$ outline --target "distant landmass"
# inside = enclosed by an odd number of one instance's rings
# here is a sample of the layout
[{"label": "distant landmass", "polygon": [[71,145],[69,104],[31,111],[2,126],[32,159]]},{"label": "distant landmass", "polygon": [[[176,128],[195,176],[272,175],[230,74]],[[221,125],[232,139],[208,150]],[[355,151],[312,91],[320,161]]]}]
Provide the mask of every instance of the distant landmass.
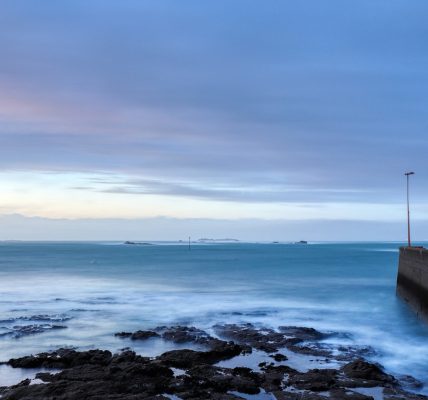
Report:
[{"label": "distant landmass", "polygon": [[[304,240],[300,240],[300,241],[288,243],[289,244],[308,244],[308,242]],[[278,241],[274,241],[271,243],[276,244],[280,244],[280,242]]]},{"label": "distant landmass", "polygon": [[141,242],[129,241],[125,241],[124,244],[127,245],[153,245],[152,243],[146,242]]},{"label": "distant landmass", "polygon": [[201,238],[196,241],[201,242],[239,242],[239,240],[238,239],[230,238],[223,238],[219,239],[209,238]]}]

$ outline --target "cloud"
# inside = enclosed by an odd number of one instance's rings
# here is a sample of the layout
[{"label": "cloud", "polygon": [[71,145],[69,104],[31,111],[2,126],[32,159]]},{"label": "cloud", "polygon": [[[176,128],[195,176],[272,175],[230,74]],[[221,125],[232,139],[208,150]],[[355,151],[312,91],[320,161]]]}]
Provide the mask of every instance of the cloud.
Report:
[{"label": "cloud", "polygon": [[349,201],[396,202],[402,199],[401,175],[406,168],[416,169],[419,190],[414,197],[421,200],[427,195],[428,179],[422,172],[426,169],[428,96],[426,89],[428,58],[425,48],[427,3],[419,0],[410,3],[400,0],[391,2],[366,0],[351,4],[336,0],[325,3],[307,0],[301,2],[223,1],[204,3],[189,0],[179,4],[172,1],[149,2],[128,0],[122,2],[77,0],[65,5],[51,0],[36,5],[24,0],[7,0],[2,3],[0,46],[0,169],[5,170],[66,171],[121,175],[123,180],[101,189],[110,193],[152,193],[239,202]]},{"label": "cloud", "polygon": [[358,193],[354,190],[349,189],[347,190],[309,189],[304,187],[290,187],[279,185],[264,186],[260,184],[249,184],[238,186],[225,186],[207,185],[203,183],[198,184],[186,182],[168,182],[159,180],[137,179],[125,181],[122,179],[118,180],[108,179],[98,179],[97,182],[102,187],[82,187],[81,190],[91,190],[114,194],[148,195],[153,194],[159,195],[176,196],[198,198],[209,200],[215,200],[248,203],[263,203],[278,202],[291,203],[298,202],[319,203],[331,201],[355,201],[359,194],[362,201],[366,201],[370,197],[370,193],[364,192]]}]

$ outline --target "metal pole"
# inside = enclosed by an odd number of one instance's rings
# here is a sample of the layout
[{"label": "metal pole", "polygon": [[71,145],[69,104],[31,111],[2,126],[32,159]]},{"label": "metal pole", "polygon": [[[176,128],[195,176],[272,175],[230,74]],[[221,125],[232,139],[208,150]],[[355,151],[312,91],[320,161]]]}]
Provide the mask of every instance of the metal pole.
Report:
[{"label": "metal pole", "polygon": [[411,247],[410,228],[410,216],[409,199],[409,175],[406,175],[407,179],[407,210],[408,234],[408,247]]},{"label": "metal pole", "polygon": [[414,174],[414,172],[407,172],[405,174],[407,182],[407,223],[408,243],[408,247],[411,247],[411,240],[410,221],[410,215],[409,196],[409,176]]}]

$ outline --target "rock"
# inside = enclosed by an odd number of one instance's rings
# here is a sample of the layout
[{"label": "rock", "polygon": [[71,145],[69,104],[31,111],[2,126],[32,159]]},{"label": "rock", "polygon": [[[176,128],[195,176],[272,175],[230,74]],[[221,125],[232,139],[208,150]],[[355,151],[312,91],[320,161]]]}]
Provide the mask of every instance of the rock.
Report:
[{"label": "rock", "polygon": [[66,329],[67,327],[63,325],[56,325],[46,323],[48,324],[19,325],[13,326],[10,330],[0,334],[0,336],[7,336],[12,337],[16,339],[26,336],[33,335],[46,332],[46,331],[53,330]]},{"label": "rock", "polygon": [[190,368],[194,365],[201,363],[205,357],[200,352],[192,350],[184,349],[182,350],[174,350],[163,353],[159,358],[163,363],[172,367],[179,368],[184,368],[182,369]]},{"label": "rock", "polygon": [[336,379],[337,371],[332,369],[314,369],[304,373],[300,373],[296,374],[289,379],[289,384],[301,390],[308,390],[316,392],[324,391],[328,391],[336,385]]},{"label": "rock", "polygon": [[133,333],[129,332],[119,332],[115,334],[116,337],[125,338],[131,338],[131,340],[144,340],[155,337],[159,337],[161,336],[157,333],[153,331],[146,331],[140,330]]},{"label": "rock", "polygon": [[160,335],[153,331],[140,331],[142,330],[134,332],[131,336],[131,339],[134,340],[144,340],[155,337],[159,337]]},{"label": "rock", "polygon": [[163,339],[177,343],[192,343],[207,344],[210,340],[215,339],[210,336],[204,331],[193,327],[188,327],[176,326],[174,327],[160,327],[156,328],[156,331],[160,331]]},{"label": "rock", "polygon": [[[187,349],[169,351],[155,358],[143,357],[128,349],[113,355],[109,351],[93,350],[80,352],[73,349],[59,349],[53,352],[13,359],[6,364],[21,368],[58,368],[63,370],[57,373],[42,372],[35,376],[45,384],[31,384],[29,379],[8,388],[0,388],[1,400],[166,400],[171,394],[182,400],[231,400],[242,399],[245,395],[257,395],[263,390],[274,395],[277,400],[324,400],[328,397],[332,400],[368,400],[373,398],[356,392],[351,388],[362,387],[383,387],[385,399],[428,400],[425,396],[407,393],[393,377],[383,372],[381,368],[362,359],[355,359],[339,369],[312,369],[306,372],[300,372],[286,365],[287,357],[279,352],[270,356],[282,365],[266,362],[260,363],[260,371],[242,367],[226,368],[215,365],[220,361],[235,357],[256,348],[287,346],[290,350],[299,342],[307,342],[319,336],[317,331],[293,327],[278,332],[268,329],[258,329],[251,325],[229,325],[218,328],[226,337],[239,341],[239,343],[218,339],[195,327],[160,327],[150,331],[120,332],[115,336],[126,338],[139,337],[143,340],[153,337],[159,337],[177,343],[188,343],[206,346],[206,351]],[[185,369],[185,373],[174,374],[172,367]]]},{"label": "rock", "polygon": [[394,381],[393,377],[383,372],[380,367],[374,364],[368,362],[361,359],[358,359],[345,365],[342,369],[346,376],[350,378],[360,379],[365,380],[372,381],[376,381],[385,383],[387,382],[389,383]]},{"label": "rock", "polygon": [[79,365],[88,364],[107,365],[113,356],[109,351],[97,350],[92,350],[84,352],[79,352],[69,349],[60,349],[50,353],[41,353],[35,356],[28,356],[15,359],[11,359],[6,363],[15,368],[52,368],[59,369],[71,367]]},{"label": "rock", "polygon": [[270,364],[268,365],[262,366],[261,369],[267,373],[279,373],[284,374],[293,375],[298,373],[298,371],[286,365],[276,365]]},{"label": "rock", "polygon": [[279,327],[280,332],[270,329],[258,329],[251,324],[235,325],[237,324],[227,324],[225,325],[216,325],[215,328],[219,335],[226,338],[234,340],[241,344],[245,344],[267,353],[275,353],[281,348],[285,347],[295,352],[310,355],[327,357],[331,355],[330,351],[323,349],[300,346],[296,346],[302,342],[309,341],[318,340],[326,336],[312,328],[296,327]]},{"label": "rock", "polygon": [[401,385],[406,388],[417,391],[423,388],[424,384],[420,381],[411,376],[407,375],[402,375],[397,377],[397,378],[400,382]]},{"label": "rock", "polygon": [[302,341],[311,341],[323,339],[326,335],[318,331],[313,328],[304,327],[288,326],[281,326],[278,328],[280,332],[285,334],[285,335],[293,337],[298,339]]},{"label": "rock", "polygon": [[175,350],[169,351],[161,355],[159,359],[168,365],[178,368],[188,368],[198,364],[213,364],[223,360],[229,359],[241,354],[244,349],[242,347],[231,342],[222,342],[216,345],[212,350],[205,352],[185,349],[181,350]]},{"label": "rock", "polygon": [[287,344],[287,340],[285,336],[270,329],[265,329],[262,331],[257,329],[251,324],[238,325],[232,324],[227,324],[225,325],[216,325],[215,328],[218,334],[223,337],[234,340],[241,344],[245,344],[262,351],[269,353],[277,352],[279,347],[285,347]]},{"label": "rock", "polygon": [[115,333],[114,336],[117,337],[123,338],[127,338],[132,336],[132,332],[117,332],[119,333]]},{"label": "rock", "polygon": [[241,393],[254,394],[258,394],[261,381],[259,374],[255,373],[250,369],[246,368],[236,368],[232,370],[217,367],[209,365],[200,365],[187,370],[187,376],[183,378],[183,386],[175,391],[179,397],[186,398],[186,393],[190,392],[196,388],[200,389],[204,389],[210,392],[227,393],[225,392],[236,391]]},{"label": "rock", "polygon": [[288,360],[288,357],[280,353],[279,353],[269,356],[272,357],[275,361],[280,362],[282,362]]}]

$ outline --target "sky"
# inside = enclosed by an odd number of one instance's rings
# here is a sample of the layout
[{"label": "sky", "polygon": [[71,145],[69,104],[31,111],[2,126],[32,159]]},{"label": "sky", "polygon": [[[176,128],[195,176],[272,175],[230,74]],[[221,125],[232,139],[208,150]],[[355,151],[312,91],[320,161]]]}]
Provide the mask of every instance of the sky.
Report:
[{"label": "sky", "polygon": [[56,1],[2,0],[0,15],[0,239],[122,239],[124,235],[147,239],[177,239],[180,233],[206,237],[233,235],[247,240],[307,238],[317,240],[405,240],[405,170],[415,170],[411,184],[412,216],[420,239],[428,239],[428,111],[428,3],[424,0],[328,0],[218,0],[214,1],[182,0],[90,0]]}]

